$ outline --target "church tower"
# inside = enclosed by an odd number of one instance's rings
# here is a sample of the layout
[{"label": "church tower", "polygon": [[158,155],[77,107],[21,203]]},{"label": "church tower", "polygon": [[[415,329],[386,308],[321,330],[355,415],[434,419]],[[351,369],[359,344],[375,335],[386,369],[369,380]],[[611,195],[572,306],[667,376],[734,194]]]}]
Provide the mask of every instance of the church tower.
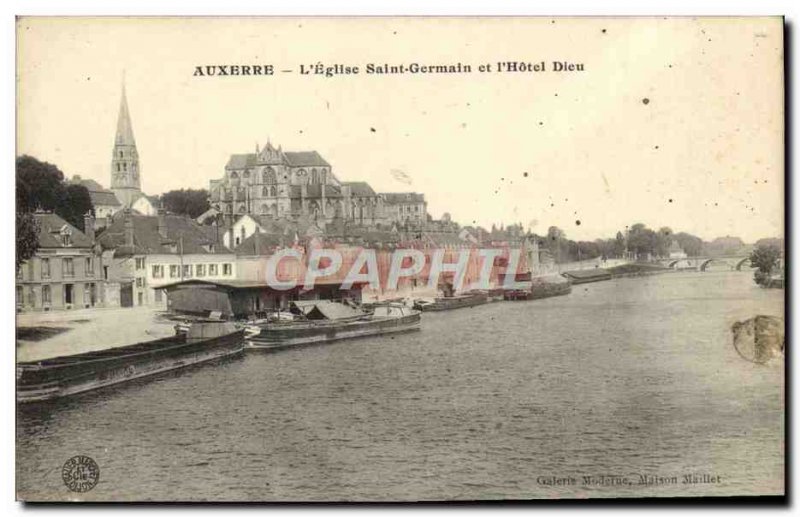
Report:
[{"label": "church tower", "polygon": [[141,195],[139,160],[127,103],[125,86],[123,81],[121,101],[113,150],[111,166],[111,189],[123,206],[128,207]]}]

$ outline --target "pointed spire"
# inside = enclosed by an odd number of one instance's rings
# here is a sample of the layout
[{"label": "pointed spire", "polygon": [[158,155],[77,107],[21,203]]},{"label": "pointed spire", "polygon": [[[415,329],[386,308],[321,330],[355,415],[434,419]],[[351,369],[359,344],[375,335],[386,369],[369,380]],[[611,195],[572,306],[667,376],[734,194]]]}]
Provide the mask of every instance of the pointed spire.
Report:
[{"label": "pointed spire", "polygon": [[125,82],[125,75],[123,71],[122,93],[117,125],[117,129],[115,143],[117,145],[126,145],[135,146],[135,141],[127,102]]}]

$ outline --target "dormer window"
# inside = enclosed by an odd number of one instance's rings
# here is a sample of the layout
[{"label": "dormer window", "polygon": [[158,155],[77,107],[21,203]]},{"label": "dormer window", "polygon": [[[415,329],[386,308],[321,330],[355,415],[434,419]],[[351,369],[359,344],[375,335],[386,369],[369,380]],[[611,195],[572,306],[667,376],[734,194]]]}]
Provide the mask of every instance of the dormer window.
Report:
[{"label": "dormer window", "polygon": [[71,231],[69,227],[65,225],[61,229],[59,233],[60,235],[62,246],[67,247],[71,246]]}]

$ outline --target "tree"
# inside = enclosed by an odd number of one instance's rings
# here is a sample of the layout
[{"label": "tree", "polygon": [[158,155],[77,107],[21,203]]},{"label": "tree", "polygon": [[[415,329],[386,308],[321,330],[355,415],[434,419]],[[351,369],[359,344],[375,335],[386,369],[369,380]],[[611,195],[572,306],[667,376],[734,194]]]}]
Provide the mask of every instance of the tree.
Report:
[{"label": "tree", "polygon": [[209,194],[206,189],[182,189],[166,192],[161,197],[161,201],[165,209],[173,214],[186,215],[194,219],[210,209],[210,205],[208,200]]},{"label": "tree", "polygon": [[82,185],[69,184],[64,181],[64,173],[54,165],[46,162],[42,162],[30,156],[25,155],[17,158],[16,163],[16,195],[17,211],[23,213],[33,212],[37,210],[52,211],[82,231],[84,230],[84,215],[89,212],[93,212],[93,208],[88,190]]},{"label": "tree", "polygon": [[644,258],[655,253],[657,237],[655,232],[641,223],[637,223],[630,227],[628,242],[630,251],[634,252],[638,258]]},{"label": "tree", "polygon": [[626,241],[624,236],[622,232],[618,231],[614,240],[613,247],[613,256],[618,257],[623,257],[625,253],[626,249]]},{"label": "tree", "polygon": [[655,248],[655,254],[660,257],[668,257],[670,247],[674,237],[671,228],[667,227],[661,227],[656,235]]},{"label": "tree", "polygon": [[689,257],[701,256],[703,253],[705,244],[701,238],[695,236],[685,232],[680,232],[674,235],[674,236],[680,246]]},{"label": "tree", "polygon": [[779,247],[767,245],[767,246],[762,245],[753,250],[750,256],[751,265],[757,269],[754,275],[754,280],[758,285],[765,286],[777,264],[781,256],[781,251]]},{"label": "tree", "polygon": [[21,264],[33,257],[38,249],[38,237],[39,227],[38,222],[31,212],[16,212],[16,268],[18,271]]},{"label": "tree", "polygon": [[86,187],[82,185],[72,184],[68,184],[66,188],[65,205],[59,209],[56,209],[56,213],[62,217],[71,224],[85,232],[84,223],[84,216],[88,213],[94,213],[94,211],[90,195]]}]

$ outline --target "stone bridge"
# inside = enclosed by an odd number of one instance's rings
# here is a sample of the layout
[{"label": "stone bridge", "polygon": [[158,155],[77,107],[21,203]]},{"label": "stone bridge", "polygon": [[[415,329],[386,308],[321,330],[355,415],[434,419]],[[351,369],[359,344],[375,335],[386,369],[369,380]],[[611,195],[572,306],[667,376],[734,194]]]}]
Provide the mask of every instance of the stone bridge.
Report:
[{"label": "stone bridge", "polygon": [[[705,271],[709,267],[726,267],[731,270],[740,271],[752,268],[749,255],[743,255],[739,256],[703,257],[672,258],[670,259],[661,259],[656,262],[671,269],[693,269],[699,271]],[[779,267],[782,267],[782,258],[779,262]]]}]

